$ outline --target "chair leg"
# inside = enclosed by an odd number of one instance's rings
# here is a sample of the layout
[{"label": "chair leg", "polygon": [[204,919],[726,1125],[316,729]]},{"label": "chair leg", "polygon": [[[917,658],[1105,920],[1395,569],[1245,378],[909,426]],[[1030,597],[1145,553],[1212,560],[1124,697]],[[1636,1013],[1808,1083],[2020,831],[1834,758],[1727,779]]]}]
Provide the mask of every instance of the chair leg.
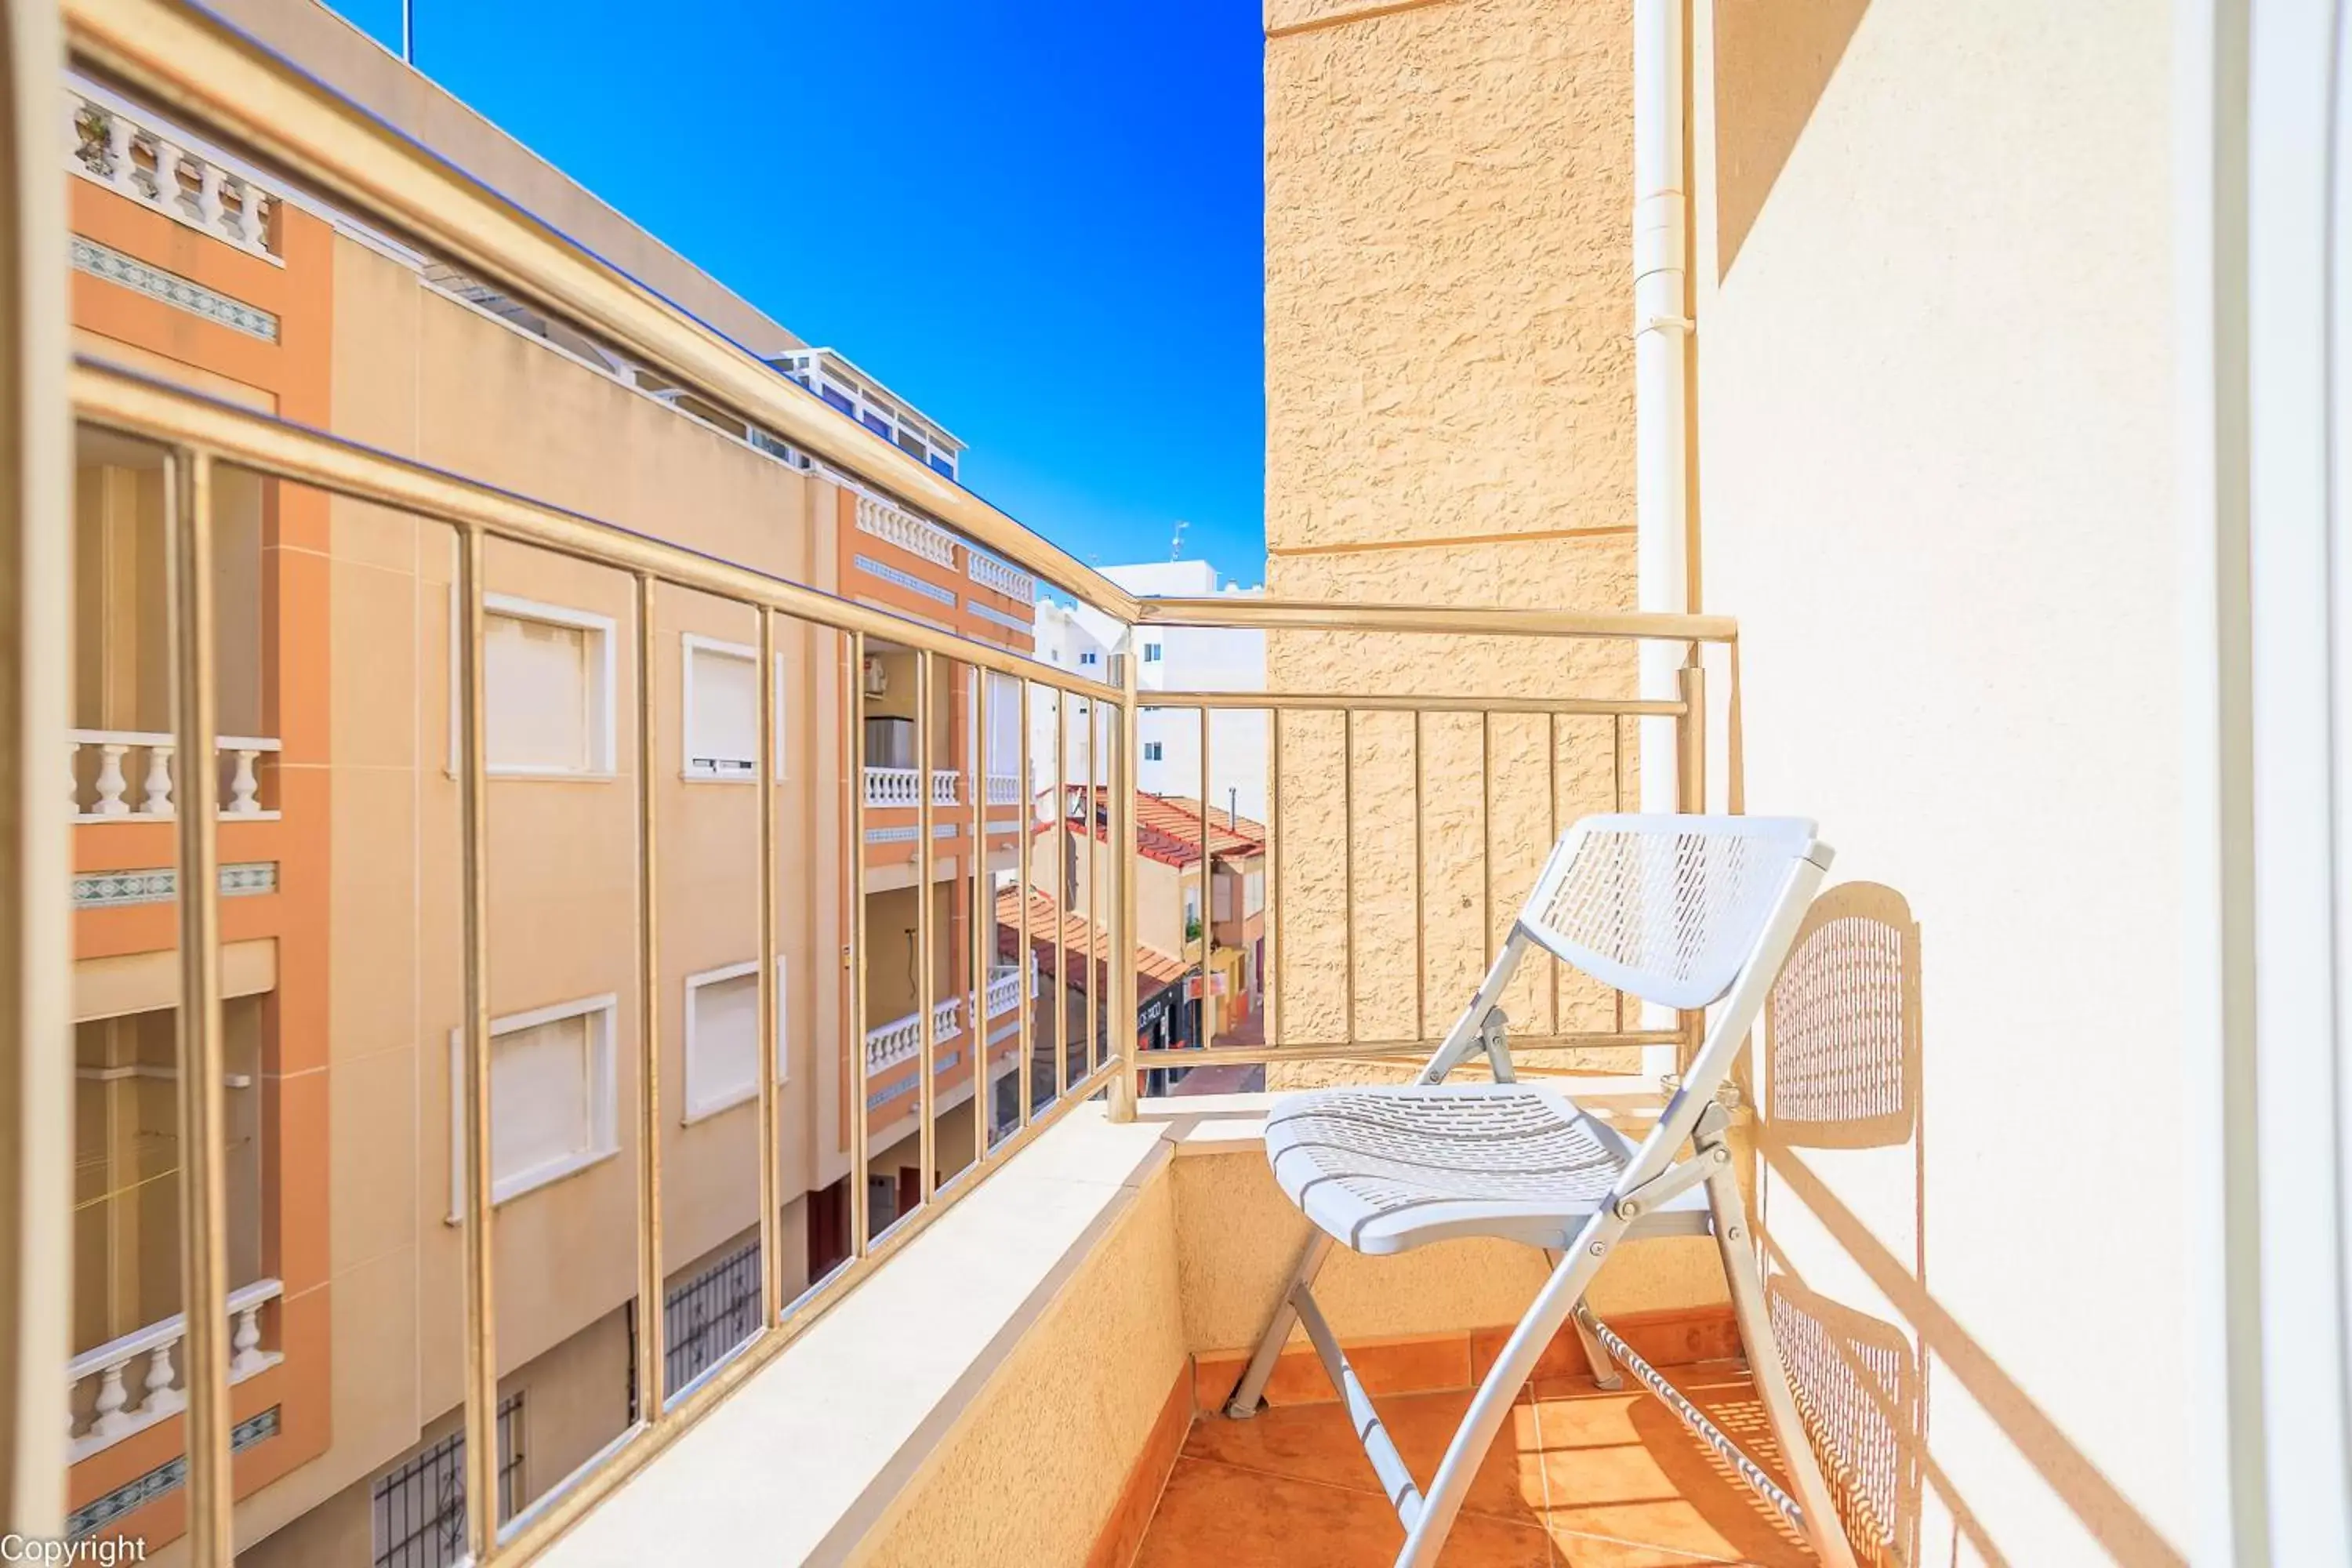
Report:
[{"label": "chair leg", "polygon": [[[1760,1260],[1748,1227],[1743,1201],[1733,1169],[1727,1165],[1717,1168],[1705,1180],[1715,1229],[1742,1342],[1757,1394],[1763,1405],[1786,1466],[1793,1494],[1803,1511],[1804,1534],[1824,1568],[1856,1568],[1856,1563],[1825,1478],[1801,1422],[1771,1323],[1763,1288]],[[1723,1138],[1721,1128],[1703,1121],[1694,1142],[1703,1155],[1709,1144]]]},{"label": "chair leg", "polygon": [[1277,1303],[1269,1324],[1242,1377],[1226,1404],[1225,1414],[1231,1419],[1249,1419],[1256,1414],[1265,1386],[1298,1319],[1297,1297],[1310,1289],[1334,1246],[1331,1237],[1311,1226],[1286,1286]]},{"label": "chair leg", "polygon": [[1434,1568],[1475,1473],[1541,1354],[1581,1300],[1595,1275],[1623,1234],[1626,1223],[1605,1212],[1591,1218],[1541,1289],[1489,1370],[1446,1451],[1417,1516],[1407,1521],[1409,1533],[1393,1568]]},{"label": "chair leg", "polygon": [[[1582,1314],[1571,1311],[1570,1321],[1576,1333],[1596,1387],[1603,1391],[1615,1391],[1623,1388],[1623,1380],[1613,1361],[1587,1323]],[[1565,1254],[1557,1250],[1547,1248],[1542,1250],[1549,1265],[1556,1270]]]}]

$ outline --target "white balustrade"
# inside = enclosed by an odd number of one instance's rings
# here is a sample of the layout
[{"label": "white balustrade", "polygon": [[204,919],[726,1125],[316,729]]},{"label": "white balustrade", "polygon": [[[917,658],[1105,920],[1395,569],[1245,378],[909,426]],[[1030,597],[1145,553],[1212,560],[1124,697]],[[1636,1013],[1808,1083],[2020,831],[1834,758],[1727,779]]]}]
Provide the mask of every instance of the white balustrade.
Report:
[{"label": "white balustrade", "polygon": [[932,775],[932,805],[953,805],[959,803],[961,795],[961,774],[953,770],[934,770]]},{"label": "white balustrade", "polygon": [[1023,971],[1020,967],[1008,965],[993,967],[986,994],[987,1016],[992,1019],[1015,1007],[1021,999]]},{"label": "white balustrade", "polygon": [[967,575],[974,583],[1027,604],[1036,603],[1037,580],[1029,574],[976,551],[969,551],[967,558]]},{"label": "white balustrade", "polygon": [[986,801],[991,805],[1019,805],[1023,797],[1021,779],[1016,773],[990,773],[986,781]]},{"label": "white balustrade", "polygon": [[65,90],[67,166],[69,171],[251,255],[279,261],[268,216],[278,198],[244,176],[178,143],[171,132],[142,121],[122,105],[68,86]]},{"label": "white balustrade", "polygon": [[[78,730],[70,732],[72,745],[71,788],[77,816],[82,821],[105,821],[127,818],[170,819],[176,812],[175,739],[173,735],[151,732]],[[219,812],[224,818],[268,819],[278,815],[260,806],[257,771],[260,757],[280,751],[280,742],[271,738],[224,736],[215,743],[222,765]],[[141,780],[136,809],[128,797],[134,773]],[[96,763],[88,766],[89,783],[85,784],[85,753],[95,754]],[[132,752],[143,753],[143,762],[125,766]]]},{"label": "white balustrade", "polygon": [[[866,1069],[870,1078],[917,1056],[920,1047],[919,1013],[913,1013],[866,1031]],[[935,1047],[961,1034],[962,1000],[959,998],[940,1002],[933,1008],[933,1038]]]},{"label": "white balustrade", "polygon": [[[185,1314],[175,1314],[75,1356],[68,1365],[69,1392],[68,1430],[69,1458],[77,1462],[185,1407],[182,1349],[186,1334]],[[261,1316],[267,1304],[283,1296],[282,1282],[268,1278],[232,1291],[224,1303],[231,1336],[230,1381],[237,1384],[281,1362],[283,1353],[262,1347]],[[87,1423],[75,1414],[84,1387],[91,1387]],[[131,1372],[136,1365],[141,1401],[131,1403]]]},{"label": "white balustrade", "polygon": [[865,770],[865,803],[868,807],[914,806],[919,804],[918,795],[919,776],[918,770],[868,766]]},{"label": "white balustrade", "polygon": [[861,493],[856,499],[856,523],[858,529],[919,557],[951,569],[955,562],[956,536],[945,530],[887,502]]}]

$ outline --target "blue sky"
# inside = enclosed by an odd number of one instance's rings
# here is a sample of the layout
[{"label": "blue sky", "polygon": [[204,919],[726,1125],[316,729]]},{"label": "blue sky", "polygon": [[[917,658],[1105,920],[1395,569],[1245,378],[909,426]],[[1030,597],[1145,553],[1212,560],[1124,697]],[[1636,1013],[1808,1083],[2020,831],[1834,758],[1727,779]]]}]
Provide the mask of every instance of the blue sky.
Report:
[{"label": "blue sky", "polygon": [[[963,481],[1083,560],[1165,560],[1175,520],[1188,521],[1183,551],[1253,584],[1263,568],[1262,123],[1260,5],[1254,0],[1199,0],[1148,9],[1129,0],[905,0],[887,5],[836,0],[415,0],[419,68],[804,339],[835,347],[970,443]],[[337,9],[396,49],[400,0],[335,0]]]}]

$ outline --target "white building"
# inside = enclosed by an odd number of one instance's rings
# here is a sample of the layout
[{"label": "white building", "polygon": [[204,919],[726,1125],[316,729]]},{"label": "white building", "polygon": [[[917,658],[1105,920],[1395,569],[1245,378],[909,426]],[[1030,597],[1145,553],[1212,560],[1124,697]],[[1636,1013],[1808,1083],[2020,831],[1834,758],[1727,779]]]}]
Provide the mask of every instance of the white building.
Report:
[{"label": "white building", "polygon": [[[1150,628],[1139,637],[1138,685],[1141,691],[1264,690],[1265,635],[1252,630]],[[1227,710],[1210,714],[1207,805],[1262,821],[1265,810],[1268,721],[1264,711]],[[1203,794],[1201,763],[1202,716],[1198,709],[1154,709],[1146,705],[1139,721],[1139,788],[1155,794],[1199,799]],[[1121,631],[1119,625],[1096,610],[1040,599],[1036,623],[1036,657],[1072,672],[1104,679]],[[1102,574],[1132,594],[1160,595],[1259,595],[1263,588],[1221,584],[1216,570],[1206,561],[1178,561],[1102,567]],[[1032,703],[1032,790],[1052,781],[1056,716],[1049,700]],[[1082,702],[1072,707],[1066,778],[1076,783],[1088,776],[1087,735],[1095,718]]]}]

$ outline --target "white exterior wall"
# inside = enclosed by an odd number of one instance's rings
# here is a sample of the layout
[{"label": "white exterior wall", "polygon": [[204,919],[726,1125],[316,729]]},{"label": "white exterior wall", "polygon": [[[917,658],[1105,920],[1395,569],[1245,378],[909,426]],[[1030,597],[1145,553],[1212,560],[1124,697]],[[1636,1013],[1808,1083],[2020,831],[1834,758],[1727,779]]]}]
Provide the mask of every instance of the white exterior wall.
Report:
[{"label": "white exterior wall", "polygon": [[1884,0],[1825,7],[1780,43],[1759,19],[1718,51],[1725,10],[1696,9],[1701,608],[1740,620],[1748,810],[1812,816],[1840,853],[1831,878],[1894,887],[1918,921],[1923,1069],[1920,1181],[1887,1151],[1801,1152],[1830,1197],[1819,1213],[1769,1178],[1765,1230],[1814,1289],[1900,1328],[1928,1365],[1919,1563],[2069,1564],[2177,1562],[2219,1477],[2194,1465],[2190,1284],[2200,1237],[2183,1219],[2184,1033],[2183,600],[2176,534],[2169,16],[2160,0]]},{"label": "white exterior wall", "polygon": [[[1240,630],[1171,627],[1151,629],[1138,637],[1138,685],[1142,690],[1264,690],[1265,677],[1265,634]],[[1237,808],[1244,816],[1263,821],[1266,805],[1267,720],[1262,712],[1234,711],[1212,714],[1210,805]],[[1199,711],[1154,711],[1147,708],[1139,720],[1139,786],[1149,793],[1192,796],[1202,795]],[[1103,677],[1120,627],[1087,606],[1072,609],[1041,601],[1036,626],[1037,656],[1061,668]],[[1195,596],[1262,592],[1221,585],[1209,563],[1193,561],[1108,566],[1102,573],[1120,586],[1139,595]],[[1051,779],[1055,718],[1050,700],[1033,701],[1032,728],[1033,789]],[[1074,707],[1067,777],[1075,783],[1087,777],[1086,723]],[[1141,658],[1149,644],[1160,645],[1159,660]],[[1089,650],[1098,657],[1095,666],[1083,666],[1080,656]]]}]

